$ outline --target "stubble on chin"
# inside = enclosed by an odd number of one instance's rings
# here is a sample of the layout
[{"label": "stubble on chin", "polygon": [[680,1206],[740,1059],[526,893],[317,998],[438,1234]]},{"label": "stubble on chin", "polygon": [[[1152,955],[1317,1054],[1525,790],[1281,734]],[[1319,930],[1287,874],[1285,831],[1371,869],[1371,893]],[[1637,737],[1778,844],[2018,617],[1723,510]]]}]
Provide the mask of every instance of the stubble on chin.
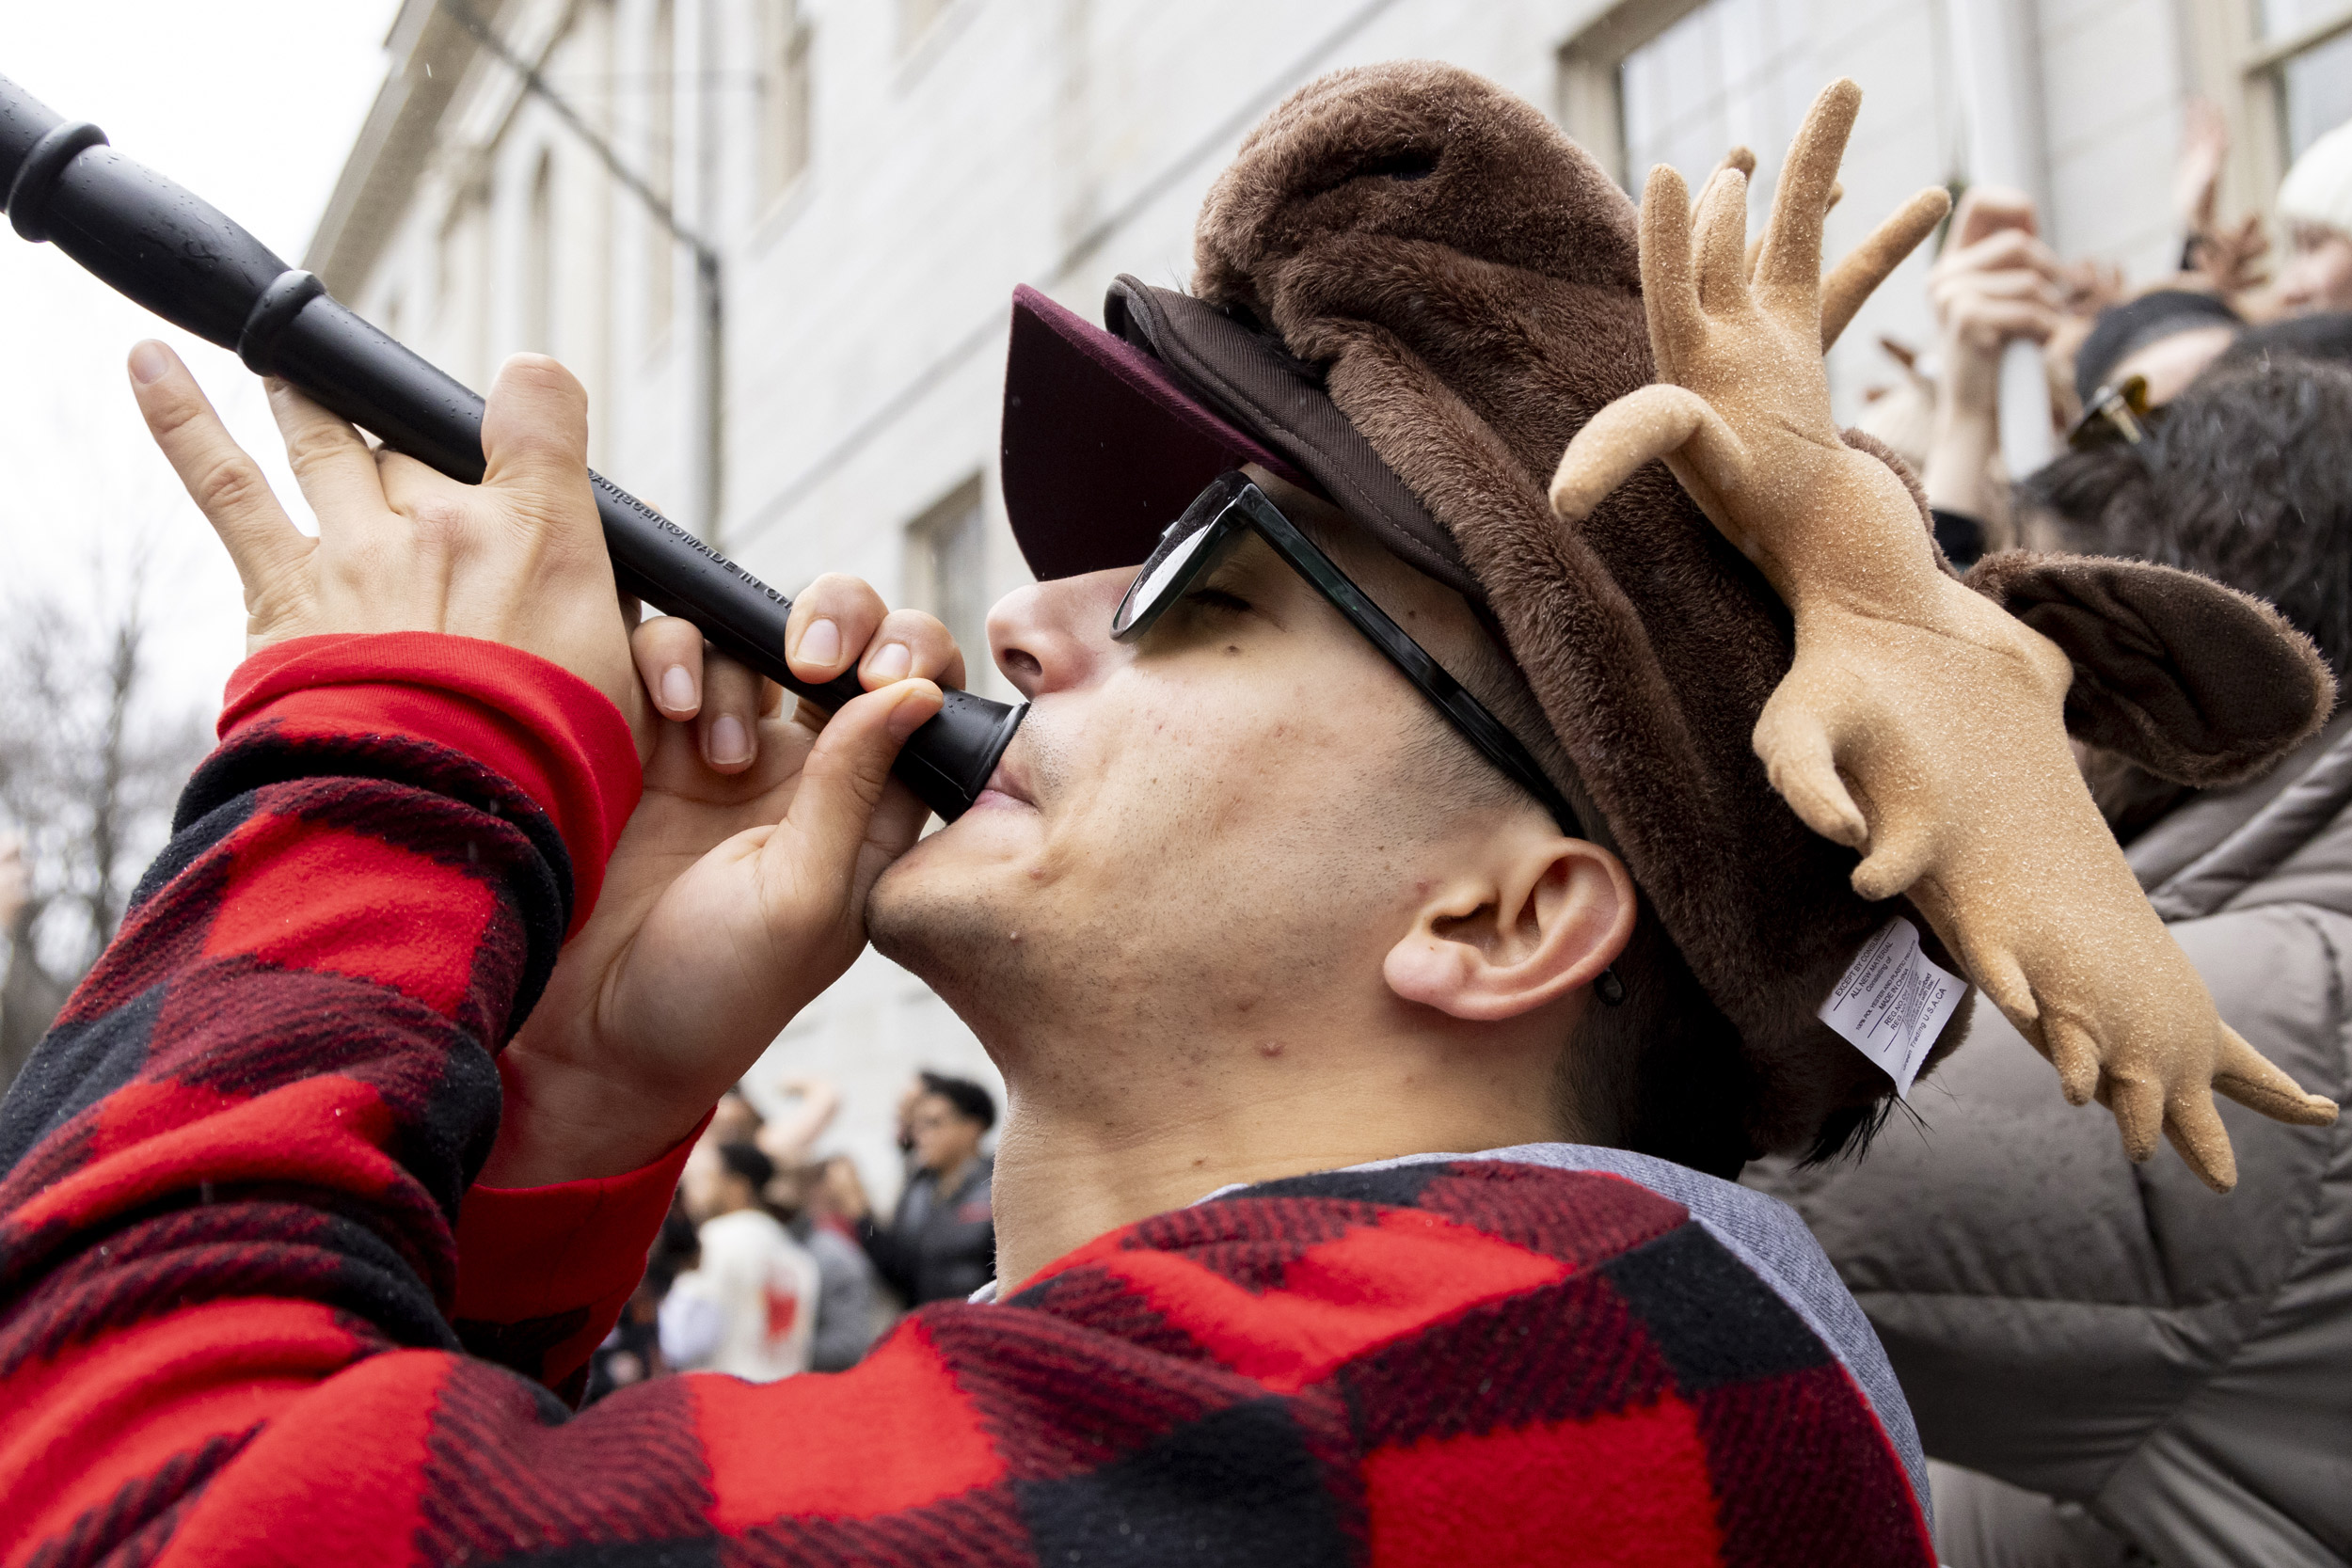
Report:
[{"label": "stubble on chin", "polygon": [[867,937],[875,950],[928,984],[985,1042],[991,1036],[988,1022],[1015,1015],[1022,998],[1035,993],[1020,977],[1025,955],[1011,923],[983,890],[944,884],[923,866],[903,862],[884,871],[869,895],[866,915]]}]

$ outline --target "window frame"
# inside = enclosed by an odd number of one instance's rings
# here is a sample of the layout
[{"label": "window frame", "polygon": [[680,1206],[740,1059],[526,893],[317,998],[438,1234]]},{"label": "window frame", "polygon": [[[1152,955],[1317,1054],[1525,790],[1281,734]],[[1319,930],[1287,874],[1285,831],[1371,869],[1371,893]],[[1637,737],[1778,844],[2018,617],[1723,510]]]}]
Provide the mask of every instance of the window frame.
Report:
[{"label": "window frame", "polygon": [[[815,163],[816,87],[813,61],[814,23],[804,14],[801,0],[761,0],[759,14],[761,59],[757,162],[759,195],[757,210],[763,217],[790,198]],[[797,120],[797,130],[787,128],[786,119]]]},{"label": "window frame", "polygon": [[[965,656],[968,685],[976,689],[991,665],[986,651],[986,620],[991,605],[993,520],[982,473],[974,470],[947,489],[904,523],[902,534],[902,581],[906,604],[940,618]],[[946,558],[956,550],[957,536],[967,525],[971,531],[968,544],[977,578],[967,586],[971,596],[963,608],[971,610],[966,626],[956,625],[959,592],[946,581]]]},{"label": "window frame", "polygon": [[1564,131],[1597,161],[1618,184],[1638,199],[1640,193],[1635,172],[1626,167],[1626,134],[1620,69],[1627,58],[1706,4],[1706,0],[1628,0],[1605,12],[1557,50],[1556,117]]},{"label": "window frame", "polygon": [[2352,0],[2344,0],[2334,14],[2279,40],[2264,40],[2259,33],[2259,0],[2189,0],[2185,8],[2186,73],[2196,92],[2220,106],[2233,135],[2218,207],[2224,214],[2254,212],[2275,227],[2277,190],[2291,162],[2287,154],[2282,70],[2290,61],[2352,32]]}]

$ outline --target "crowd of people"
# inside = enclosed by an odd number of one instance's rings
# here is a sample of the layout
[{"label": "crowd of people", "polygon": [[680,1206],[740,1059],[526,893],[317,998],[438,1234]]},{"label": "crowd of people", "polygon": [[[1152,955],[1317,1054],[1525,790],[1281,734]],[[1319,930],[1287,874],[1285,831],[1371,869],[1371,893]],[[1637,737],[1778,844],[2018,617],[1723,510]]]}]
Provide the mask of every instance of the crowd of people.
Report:
[{"label": "crowd of people", "polygon": [[[2178,273],[2144,286],[2053,252],[2026,197],[1967,190],[1929,275],[1938,341],[1841,437],[1820,355],[1947,205],[1929,188],[1832,269],[1820,245],[1859,89],[1825,88],[1793,146],[1765,239],[1747,251],[1741,152],[1693,200],[1666,170],[1639,212],[1542,114],[1489,82],[1425,61],[1336,72],[1274,111],[1203,206],[1193,294],[1120,278],[1098,326],[1030,290],[1014,295],[1004,423],[1004,495],[1037,581],[997,607],[988,652],[1033,705],[978,804],[940,832],[887,768],[963,667],[945,627],[841,577],[810,585],[787,633],[795,676],[866,688],[819,726],[670,619],[618,626],[585,477],[585,394],[548,360],[516,361],[489,397],[482,484],[443,482],[280,388],[278,407],[322,530],[304,545],[166,350],[141,344],[132,376],[152,430],[239,562],[259,647],[132,916],[0,1112],[0,1540],[43,1560],[263,1560],[295,1544],[395,1542],[414,1560],[1228,1561],[1830,1563],[2071,1568],[2352,1560],[2352,711],[2334,703],[2352,660],[2352,124],[2309,148],[2278,195],[2285,252],[2216,210],[2220,122],[2191,116]],[[1008,1095],[927,1071],[899,1102],[900,1191],[885,1222],[850,1159],[819,1152],[840,1101],[824,1082],[781,1082],[763,1115],[742,1075],[868,942],[932,985],[990,1049]],[[2038,352],[2057,458],[2021,474],[2002,452],[2004,356]],[[1851,688],[1881,703],[1807,756],[1772,750]],[[2050,856],[2015,803],[2042,785],[2096,843]],[[2015,797],[1946,787],[2013,748]],[[2157,953],[2085,924],[2085,908],[2141,922]],[[758,736],[753,758],[707,752],[718,718]],[[1799,689],[1831,619],[1838,679]],[[2185,974],[2153,1024],[2133,1006]]]},{"label": "crowd of people", "polygon": [[[2341,1467],[2352,1402],[2352,1180],[2326,1140],[2226,1112],[2244,1177],[2231,1199],[2212,1201],[2176,1170],[2087,1159],[2012,1028],[1980,1011],[1972,1037],[1920,1104],[1921,1134],[1885,1136],[1866,1162],[1835,1168],[1759,1167],[1748,1179],[1794,1202],[1866,1303],[1932,1454],[1939,1546],[1954,1568],[2122,1568],[2128,1564],[2342,1562],[2352,1557],[2352,1518]],[[2185,234],[2178,273],[2128,290],[2114,268],[2056,256],[2033,204],[2017,193],[1979,188],[1963,197],[1928,285],[1939,333],[1931,356],[1889,344],[1908,373],[1863,420],[1918,471],[1944,553],[1959,570],[2005,548],[2128,558],[2188,569],[2278,607],[2341,681],[2352,662],[2352,124],[2318,139],[2277,193],[2286,253],[2267,271],[2261,224],[2216,219],[2215,177],[2225,150],[2218,116],[2193,112],[2177,188]],[[2227,787],[2192,787],[2094,745],[2081,749],[2092,793],[2144,886],[2232,1023],[2301,1080],[2344,1093],[2342,942],[2352,934],[2352,739],[2342,708],[2288,757]],[[2000,358],[2019,342],[2042,353],[2056,458],[2015,475],[2001,455]]]},{"label": "crowd of people", "polygon": [[983,1085],[926,1070],[909,1085],[897,1105],[903,1189],[888,1221],[877,1217],[852,1158],[814,1151],[841,1107],[837,1089],[824,1079],[789,1078],[775,1085],[787,1110],[764,1117],[739,1085],[723,1096],[690,1152],[643,1278],[592,1361],[586,1399],[590,1403],[623,1386],[680,1371],[710,1369],[755,1382],[850,1369],[905,1311],[931,1301],[966,1298],[994,1277],[994,1238],[989,1193],[991,1163],[981,1145],[996,1121],[995,1101]]}]

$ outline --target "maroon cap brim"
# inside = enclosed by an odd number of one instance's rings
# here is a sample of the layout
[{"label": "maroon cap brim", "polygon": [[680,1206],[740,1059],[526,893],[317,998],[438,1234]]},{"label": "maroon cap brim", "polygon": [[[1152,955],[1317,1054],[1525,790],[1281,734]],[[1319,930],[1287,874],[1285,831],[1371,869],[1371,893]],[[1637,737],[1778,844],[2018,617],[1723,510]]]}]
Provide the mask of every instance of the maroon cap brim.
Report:
[{"label": "maroon cap brim", "polygon": [[1041,581],[1142,563],[1161,533],[1218,473],[1253,462],[1294,483],[1312,485],[1289,463],[1193,397],[1151,355],[1094,325],[1031,287],[1014,292],[1001,437],[1002,484],[1011,526],[1031,570]]}]

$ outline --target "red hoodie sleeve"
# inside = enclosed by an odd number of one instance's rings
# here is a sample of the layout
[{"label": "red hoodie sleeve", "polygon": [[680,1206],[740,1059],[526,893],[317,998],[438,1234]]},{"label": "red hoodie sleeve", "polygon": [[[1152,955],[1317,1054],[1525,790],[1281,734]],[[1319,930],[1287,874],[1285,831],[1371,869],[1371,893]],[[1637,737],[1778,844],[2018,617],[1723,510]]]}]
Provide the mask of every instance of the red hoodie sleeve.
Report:
[{"label": "red hoodie sleeve", "polygon": [[701,1131],[699,1127],[673,1149],[634,1172],[526,1190],[473,1186],[465,1197],[455,1231],[459,1257],[454,1326],[468,1352],[524,1372],[575,1402],[582,1389],[591,1353],[612,1327],[644,1275],[649,1251],[666,1215],[685,1161]]},{"label": "red hoodie sleeve", "polygon": [[[554,665],[496,643],[417,634],[304,639],[265,650],[233,676],[221,721],[222,744],[190,782],[169,847],[136,890],[123,926],[0,1107],[0,1560],[19,1560],[31,1542],[70,1542],[91,1561],[164,1516],[310,1393],[389,1350],[453,1350],[458,1272],[452,1220],[495,1132],[500,1089],[493,1056],[537,996],[566,931],[583,918],[641,784],[628,724],[603,696]],[[643,1266],[652,1170],[590,1186],[628,1262],[582,1255],[546,1281],[594,1313],[623,1268]]]},{"label": "red hoodie sleeve", "polygon": [[[538,1381],[580,1346],[544,1320],[596,1310],[639,1262],[667,1170],[524,1194],[473,1194],[462,1259],[455,1217],[498,1126],[497,1051],[535,998],[639,785],[627,729],[600,696],[534,658],[454,639],[394,638],[292,644],[240,672],[222,746],[190,783],[169,847],[142,882],[124,925],[0,1109],[0,1566],[748,1562],[1048,1564],[1184,1560],[1257,1565],[1623,1562],[1763,1568],[1931,1561],[1917,1506],[1872,1409],[1819,1336],[1680,1207],[1616,1178],[1474,1162],[1295,1178],[1136,1223],[1069,1255],[1000,1307],[934,1302],[909,1317],[851,1371],[757,1385],[705,1373],[632,1385],[577,1417]],[[505,1337],[504,1365],[464,1354],[459,1303]]]}]

